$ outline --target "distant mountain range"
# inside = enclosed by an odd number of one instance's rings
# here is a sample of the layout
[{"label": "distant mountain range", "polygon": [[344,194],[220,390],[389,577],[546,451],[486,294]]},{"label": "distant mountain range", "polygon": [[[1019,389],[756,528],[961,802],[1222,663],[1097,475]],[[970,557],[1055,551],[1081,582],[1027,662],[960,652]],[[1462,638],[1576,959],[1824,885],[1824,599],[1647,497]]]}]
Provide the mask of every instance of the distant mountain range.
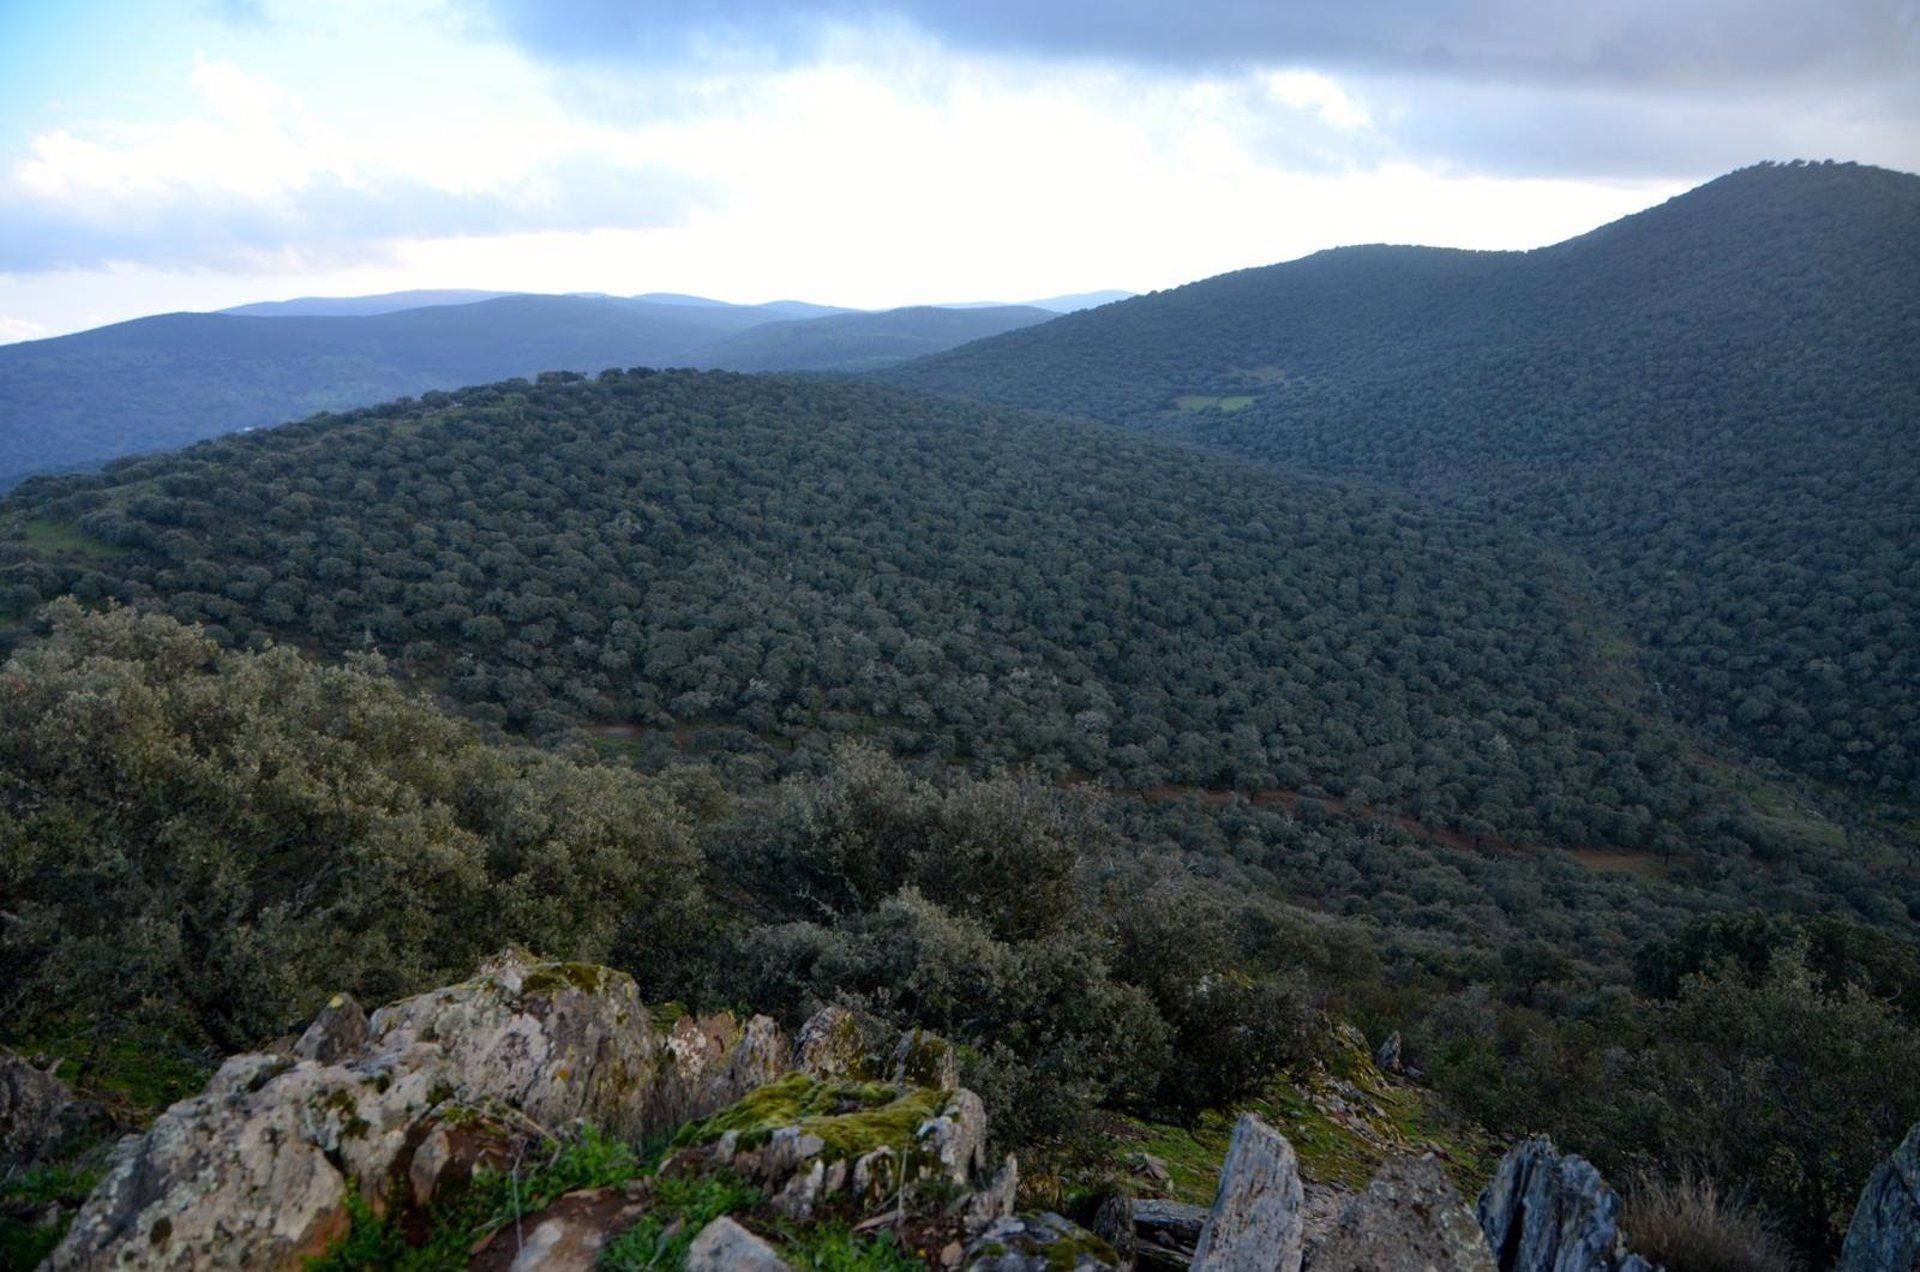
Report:
[{"label": "distant mountain range", "polygon": [[869,313],[790,300],[748,306],[664,292],[634,297],[453,291],[409,291],[362,297],[308,298],[246,305],[222,312],[159,315],[51,339],[0,346],[0,487],[34,472],[81,468],[126,455],[171,448],[217,435],[418,393],[561,369],[585,372],[644,365],[747,370],[863,371],[1054,318],[1057,311],[1104,295],[1053,298],[1030,306],[917,307]]}]

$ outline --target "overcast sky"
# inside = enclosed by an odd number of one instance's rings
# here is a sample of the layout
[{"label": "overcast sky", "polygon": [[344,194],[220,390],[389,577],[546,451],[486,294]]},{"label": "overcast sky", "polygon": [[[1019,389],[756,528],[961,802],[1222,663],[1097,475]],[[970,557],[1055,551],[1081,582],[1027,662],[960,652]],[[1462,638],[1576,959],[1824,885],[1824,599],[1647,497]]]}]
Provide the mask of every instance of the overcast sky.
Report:
[{"label": "overcast sky", "polygon": [[1920,0],[1036,0],[851,0],[806,6],[755,0],[337,0],[0,0],[0,341],[33,338],[159,311],[416,287],[693,292],[739,301],[795,298],[867,307],[923,301],[1014,300],[1099,288],[1153,289],[1343,243],[1387,241],[1517,249],[1557,241],[1759,159],[1834,158],[1920,169]]}]

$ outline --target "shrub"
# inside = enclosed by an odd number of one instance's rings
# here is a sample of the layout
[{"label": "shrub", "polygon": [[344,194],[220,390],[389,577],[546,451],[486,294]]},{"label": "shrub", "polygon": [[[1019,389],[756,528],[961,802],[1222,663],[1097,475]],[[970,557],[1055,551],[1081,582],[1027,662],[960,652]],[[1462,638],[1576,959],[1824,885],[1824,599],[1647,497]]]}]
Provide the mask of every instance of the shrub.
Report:
[{"label": "shrub", "polygon": [[1797,1266],[1789,1248],[1773,1225],[1742,1201],[1724,1194],[1713,1180],[1689,1171],[1674,1180],[1644,1179],[1628,1193],[1623,1224],[1633,1251],[1671,1272],[1791,1272]]}]

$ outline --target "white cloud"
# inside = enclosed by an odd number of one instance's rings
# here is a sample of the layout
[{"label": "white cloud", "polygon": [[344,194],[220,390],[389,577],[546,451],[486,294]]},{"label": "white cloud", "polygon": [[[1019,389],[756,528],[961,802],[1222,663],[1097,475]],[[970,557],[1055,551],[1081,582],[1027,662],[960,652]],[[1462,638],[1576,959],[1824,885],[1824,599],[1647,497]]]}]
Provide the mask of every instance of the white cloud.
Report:
[{"label": "white cloud", "polygon": [[1321,121],[1336,129],[1347,132],[1371,129],[1373,124],[1370,114],[1329,76],[1306,70],[1288,70],[1271,73],[1267,78],[1266,87],[1273,99],[1295,109],[1311,109]]},{"label": "white cloud", "polygon": [[30,320],[0,313],[0,344],[35,339],[52,333],[42,324]]},{"label": "white cloud", "polygon": [[1574,234],[1675,192],[1684,182],[1523,181],[1443,175],[1396,150],[1391,100],[1377,88],[1307,69],[1192,74],[991,54],[959,55],[908,29],[837,28],[805,65],[543,68],[509,47],[473,41],[404,11],[366,57],[354,57],[352,26],[372,12],[351,7],[286,34],[287,9],[237,50],[215,50],[179,68],[192,100],[161,118],[74,118],[34,136],[0,193],[0,306],[59,330],[174,307],[217,307],[272,296],[454,286],[539,290],[686,290],[746,301],[788,296],[867,306],[1028,296],[1110,286],[1150,289],[1352,241],[1418,241],[1478,247],[1528,247]]}]

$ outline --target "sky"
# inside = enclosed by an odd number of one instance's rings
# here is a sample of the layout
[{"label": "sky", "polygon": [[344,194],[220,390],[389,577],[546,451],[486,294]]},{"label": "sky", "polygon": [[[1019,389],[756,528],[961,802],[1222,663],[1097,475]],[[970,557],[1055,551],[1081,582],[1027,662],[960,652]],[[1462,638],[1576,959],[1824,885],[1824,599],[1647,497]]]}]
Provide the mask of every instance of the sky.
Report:
[{"label": "sky", "polygon": [[1830,158],[1920,169],[1920,0],[831,0],[809,5],[747,0],[0,0],[0,341],[40,338],[146,314],[291,297],[447,287],[545,291],[690,292],[743,303],[788,298],[861,307],[1039,297],[1105,288],[1145,291],[1357,241],[1520,249],[1562,240],[1754,161]]}]

